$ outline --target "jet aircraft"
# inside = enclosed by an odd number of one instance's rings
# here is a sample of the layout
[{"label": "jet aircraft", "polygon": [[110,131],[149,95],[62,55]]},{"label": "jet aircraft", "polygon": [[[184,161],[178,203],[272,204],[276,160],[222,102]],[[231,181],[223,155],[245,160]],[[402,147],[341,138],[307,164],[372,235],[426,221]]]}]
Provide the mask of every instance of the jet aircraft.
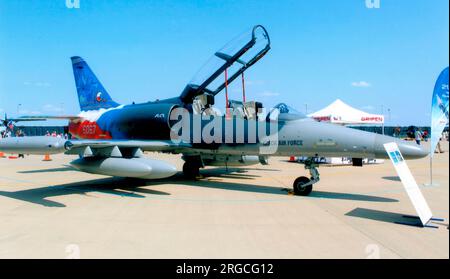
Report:
[{"label": "jet aircraft", "polygon": [[[144,152],[148,151],[181,154],[184,161],[183,172],[187,177],[194,178],[199,176],[201,167],[210,166],[243,166],[257,164],[267,164],[269,156],[304,156],[310,158],[304,163],[311,177],[302,176],[294,180],[293,188],[296,195],[309,195],[320,178],[314,158],[319,157],[352,157],[355,166],[362,166],[362,158],[388,158],[383,146],[386,142],[396,142],[405,158],[413,159],[424,157],[429,153],[416,144],[390,137],[335,125],[318,122],[303,115],[285,104],[279,104],[267,113],[260,113],[263,104],[255,101],[237,101],[228,99],[228,86],[241,77],[244,83],[244,72],[251,67],[269,52],[271,45],[268,33],[263,26],[257,25],[218,51],[177,97],[138,104],[121,105],[113,99],[83,58],[76,56],[71,59],[81,113],[75,116],[61,117],[69,120],[69,129],[72,139],[67,140],[49,137],[35,137],[13,138],[0,141],[0,150],[13,153],[45,154],[62,153],[80,155],[70,165],[83,172],[113,176],[149,179],[167,178],[178,172],[175,167],[165,162],[144,157]],[[226,113],[218,113],[215,109],[215,96],[224,90],[227,98]],[[191,124],[198,120],[200,129],[189,126],[187,136],[182,136],[172,128],[177,125]],[[196,134],[206,129],[209,137],[204,137]],[[219,135],[211,137],[210,133],[214,130]],[[252,131],[257,131],[255,137]]]}]

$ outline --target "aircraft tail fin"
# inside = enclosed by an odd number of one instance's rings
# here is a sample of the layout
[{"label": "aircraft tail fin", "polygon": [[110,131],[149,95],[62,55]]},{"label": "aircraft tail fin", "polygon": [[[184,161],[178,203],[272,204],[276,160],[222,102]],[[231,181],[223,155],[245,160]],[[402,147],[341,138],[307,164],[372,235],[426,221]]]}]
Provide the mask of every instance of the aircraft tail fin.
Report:
[{"label": "aircraft tail fin", "polygon": [[103,109],[113,108],[119,106],[119,104],[112,100],[112,99],[101,83],[97,78],[86,62],[81,57],[75,56],[71,58],[76,87],[81,111],[85,111]]}]

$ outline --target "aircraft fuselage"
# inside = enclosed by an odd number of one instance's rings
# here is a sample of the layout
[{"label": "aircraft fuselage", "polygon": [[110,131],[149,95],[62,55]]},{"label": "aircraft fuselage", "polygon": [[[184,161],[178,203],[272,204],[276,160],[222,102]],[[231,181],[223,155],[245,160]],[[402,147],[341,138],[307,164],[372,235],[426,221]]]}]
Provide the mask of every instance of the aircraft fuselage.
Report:
[{"label": "aircraft fuselage", "polygon": [[[418,145],[391,137],[371,133],[332,124],[318,122],[308,118],[283,121],[273,121],[266,119],[259,121],[236,117],[216,116],[194,116],[190,110],[186,109],[190,116],[179,121],[189,121],[185,126],[188,130],[188,136],[183,138],[183,142],[192,144],[192,153],[208,153],[234,155],[302,156],[317,157],[388,158],[382,144],[394,141],[399,145],[402,152],[406,158],[417,158],[425,156],[427,152]],[[73,137],[80,139],[141,140],[180,140],[180,137],[174,136],[172,128],[177,121],[169,119],[174,109],[180,109],[181,105],[162,101],[139,104],[133,104],[105,110],[82,112],[79,119],[70,121],[69,130]],[[198,121],[197,130],[195,126]]]}]

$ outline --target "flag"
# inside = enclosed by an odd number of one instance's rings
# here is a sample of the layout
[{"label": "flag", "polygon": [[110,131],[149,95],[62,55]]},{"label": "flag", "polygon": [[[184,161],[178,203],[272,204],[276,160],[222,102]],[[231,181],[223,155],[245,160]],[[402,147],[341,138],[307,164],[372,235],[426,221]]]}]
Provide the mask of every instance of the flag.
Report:
[{"label": "flag", "polygon": [[434,90],[432,99],[431,120],[431,137],[430,156],[432,157],[439,141],[441,137],[443,131],[449,120],[449,69],[448,67],[442,71],[437,80]]}]

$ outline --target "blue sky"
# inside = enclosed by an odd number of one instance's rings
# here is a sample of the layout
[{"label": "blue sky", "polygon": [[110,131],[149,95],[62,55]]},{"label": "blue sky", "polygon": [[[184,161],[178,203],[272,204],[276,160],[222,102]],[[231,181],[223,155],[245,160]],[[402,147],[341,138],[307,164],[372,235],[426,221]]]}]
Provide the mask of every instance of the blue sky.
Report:
[{"label": "blue sky", "polygon": [[[429,125],[431,96],[437,75],[449,64],[449,0],[382,0],[380,9],[368,9],[364,0],[297,0],[293,1],[235,0],[220,1],[80,0],[80,9],[67,9],[65,0],[0,0],[0,111],[10,114],[77,114],[79,109],[70,61],[70,56],[79,55],[86,60],[115,100],[120,103],[142,102],[179,95],[185,85],[212,54],[236,35],[256,24],[262,24],[267,28],[272,40],[272,49],[265,57],[246,73],[248,98],[260,100],[268,107],[284,101],[301,111],[311,112],[322,108],[338,98],[357,108],[373,113],[381,113],[383,106],[387,119],[387,125]],[[240,99],[239,86],[231,90],[231,98]],[[224,107],[223,94],[216,102]]]}]

